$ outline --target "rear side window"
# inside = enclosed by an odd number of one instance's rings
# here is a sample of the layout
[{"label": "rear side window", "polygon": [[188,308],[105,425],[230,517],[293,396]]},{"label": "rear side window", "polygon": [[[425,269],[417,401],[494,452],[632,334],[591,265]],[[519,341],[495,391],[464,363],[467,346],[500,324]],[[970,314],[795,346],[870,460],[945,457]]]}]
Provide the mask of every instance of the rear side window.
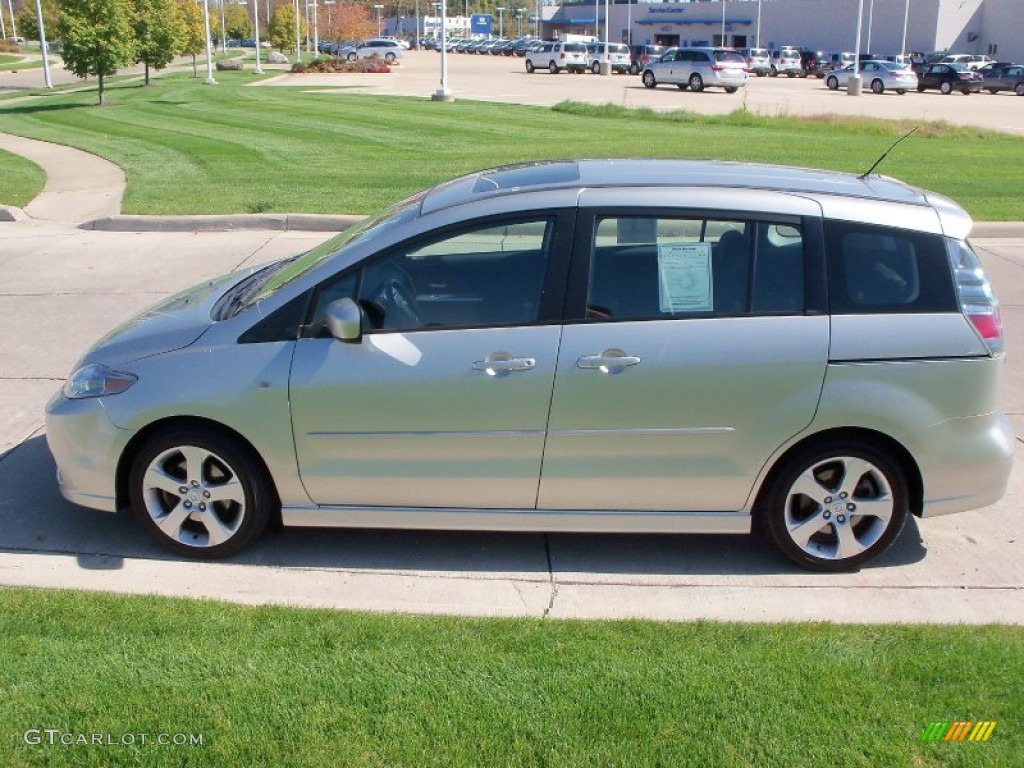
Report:
[{"label": "rear side window", "polygon": [[908,313],[957,312],[958,308],[951,272],[942,237],[938,235],[864,224],[832,221],[825,223],[830,309],[835,314]]},{"label": "rear side window", "polygon": [[733,219],[646,217],[623,216],[597,219],[594,235],[587,309],[588,321],[636,320],[759,314],[791,314],[804,312],[804,252],[802,231],[797,224]]},{"label": "rear side window", "polygon": [[733,62],[742,64],[746,62],[739,53],[731,51],[715,51],[715,60],[718,62]]}]

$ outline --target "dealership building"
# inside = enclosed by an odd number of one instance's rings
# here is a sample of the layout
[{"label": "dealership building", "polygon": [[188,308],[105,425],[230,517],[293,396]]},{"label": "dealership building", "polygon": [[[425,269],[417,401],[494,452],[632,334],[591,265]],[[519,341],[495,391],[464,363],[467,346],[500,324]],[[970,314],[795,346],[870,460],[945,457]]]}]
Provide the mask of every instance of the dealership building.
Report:
[{"label": "dealership building", "polygon": [[[673,2],[622,2],[608,4],[608,25],[610,41],[681,46],[725,45],[740,48],[758,45],[769,48],[790,45],[831,52],[855,51],[859,0],[677,0]],[[861,28],[861,51],[885,55],[899,53],[905,36],[905,51],[980,53],[1005,61],[1024,61],[1024,0],[863,0],[863,18]],[[540,8],[539,33],[548,39],[564,34],[596,35],[604,40],[606,6],[604,0],[582,0]]]}]

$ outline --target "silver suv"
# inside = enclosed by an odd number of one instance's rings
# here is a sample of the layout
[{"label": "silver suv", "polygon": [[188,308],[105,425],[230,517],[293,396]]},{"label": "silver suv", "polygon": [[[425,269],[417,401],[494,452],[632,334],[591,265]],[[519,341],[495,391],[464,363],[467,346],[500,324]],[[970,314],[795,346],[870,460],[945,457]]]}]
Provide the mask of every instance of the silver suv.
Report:
[{"label": "silver suv", "polygon": [[539,69],[546,69],[553,74],[557,74],[563,70],[578,73],[584,72],[588,64],[585,44],[574,42],[545,42],[526,53],[525,60],[526,72],[532,73]]},{"label": "silver suv", "polygon": [[747,78],[746,60],[737,52],[727,48],[677,48],[665,54],[657,60],[647,64],[641,76],[644,87],[653,88],[662,83],[675,84],[681,89],[689,89],[698,93],[708,87],[722,87],[728,93],[734,93],[746,84]]},{"label": "silver suv", "polygon": [[595,74],[600,74],[600,66],[605,57],[606,49],[612,73],[628,73],[630,68],[630,54],[628,45],[617,43],[599,43],[589,43],[586,47],[589,69]]},{"label": "silver suv", "polygon": [[858,567],[889,548],[910,513],[925,518],[985,506],[1002,497],[1009,475],[1015,437],[997,402],[1004,346],[997,302],[967,238],[972,220],[952,201],[887,178],[734,163],[669,160],[551,161],[474,173],[416,195],[304,255],[214,280],[173,297],[107,335],[86,353],[47,408],[47,437],[65,498],[101,510],[132,509],[149,533],[176,553],[202,557],[228,556],[255,539],[275,516],[292,526],[670,533],[746,533],[757,523],[788,558],[810,568],[833,571]]}]

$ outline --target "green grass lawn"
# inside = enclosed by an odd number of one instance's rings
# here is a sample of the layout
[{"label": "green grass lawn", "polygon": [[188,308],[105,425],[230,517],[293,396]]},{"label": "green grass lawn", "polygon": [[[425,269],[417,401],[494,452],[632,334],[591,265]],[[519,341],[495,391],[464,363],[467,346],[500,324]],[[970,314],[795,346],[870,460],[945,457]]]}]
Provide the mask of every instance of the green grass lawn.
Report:
[{"label": "green grass lawn", "polygon": [[[131,82],[111,88],[108,107],[94,108],[95,92],[59,95],[37,102],[0,107],[0,119],[6,131],[68,144],[105,156],[125,168],[129,184],[123,207],[126,213],[223,213],[257,211],[366,213],[455,174],[504,163],[558,157],[655,156],[736,159],[865,171],[906,126],[868,121],[759,117],[742,111],[722,118],[682,114],[666,117],[650,113],[566,105],[556,109],[461,101],[444,105],[424,99],[375,97],[284,88],[242,87],[258,77],[245,71],[216,73],[220,86],[210,87],[184,73],[161,78],[148,89]],[[978,219],[1018,219],[1024,203],[1024,139],[995,133],[936,125],[905,141],[883,164],[882,172],[955,198]]]},{"label": "green grass lawn", "polygon": [[[48,591],[0,589],[0,764],[47,765],[538,766],[927,766],[1019,766],[1024,749],[1024,629],[1011,627],[929,627],[620,622],[435,618],[276,608],[251,608],[209,602]],[[48,728],[71,734],[202,734],[203,746],[26,746],[24,731]],[[921,736],[930,721],[997,720],[992,737],[985,743],[922,743]]]},{"label": "green grass lawn", "polygon": [[13,154],[0,150],[0,204],[12,205],[22,207],[32,200],[43,188],[46,180],[45,175],[40,167],[31,162]]}]

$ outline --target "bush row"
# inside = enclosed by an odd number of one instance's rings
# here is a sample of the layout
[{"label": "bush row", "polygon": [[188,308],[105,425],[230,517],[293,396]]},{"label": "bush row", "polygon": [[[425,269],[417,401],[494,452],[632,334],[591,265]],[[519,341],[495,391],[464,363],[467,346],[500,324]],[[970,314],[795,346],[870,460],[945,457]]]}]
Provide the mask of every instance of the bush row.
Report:
[{"label": "bush row", "polygon": [[332,58],[330,59],[317,59],[307,64],[297,62],[291,67],[291,72],[297,73],[389,73],[394,63],[386,63],[377,59],[361,59],[354,61],[349,61]]}]

